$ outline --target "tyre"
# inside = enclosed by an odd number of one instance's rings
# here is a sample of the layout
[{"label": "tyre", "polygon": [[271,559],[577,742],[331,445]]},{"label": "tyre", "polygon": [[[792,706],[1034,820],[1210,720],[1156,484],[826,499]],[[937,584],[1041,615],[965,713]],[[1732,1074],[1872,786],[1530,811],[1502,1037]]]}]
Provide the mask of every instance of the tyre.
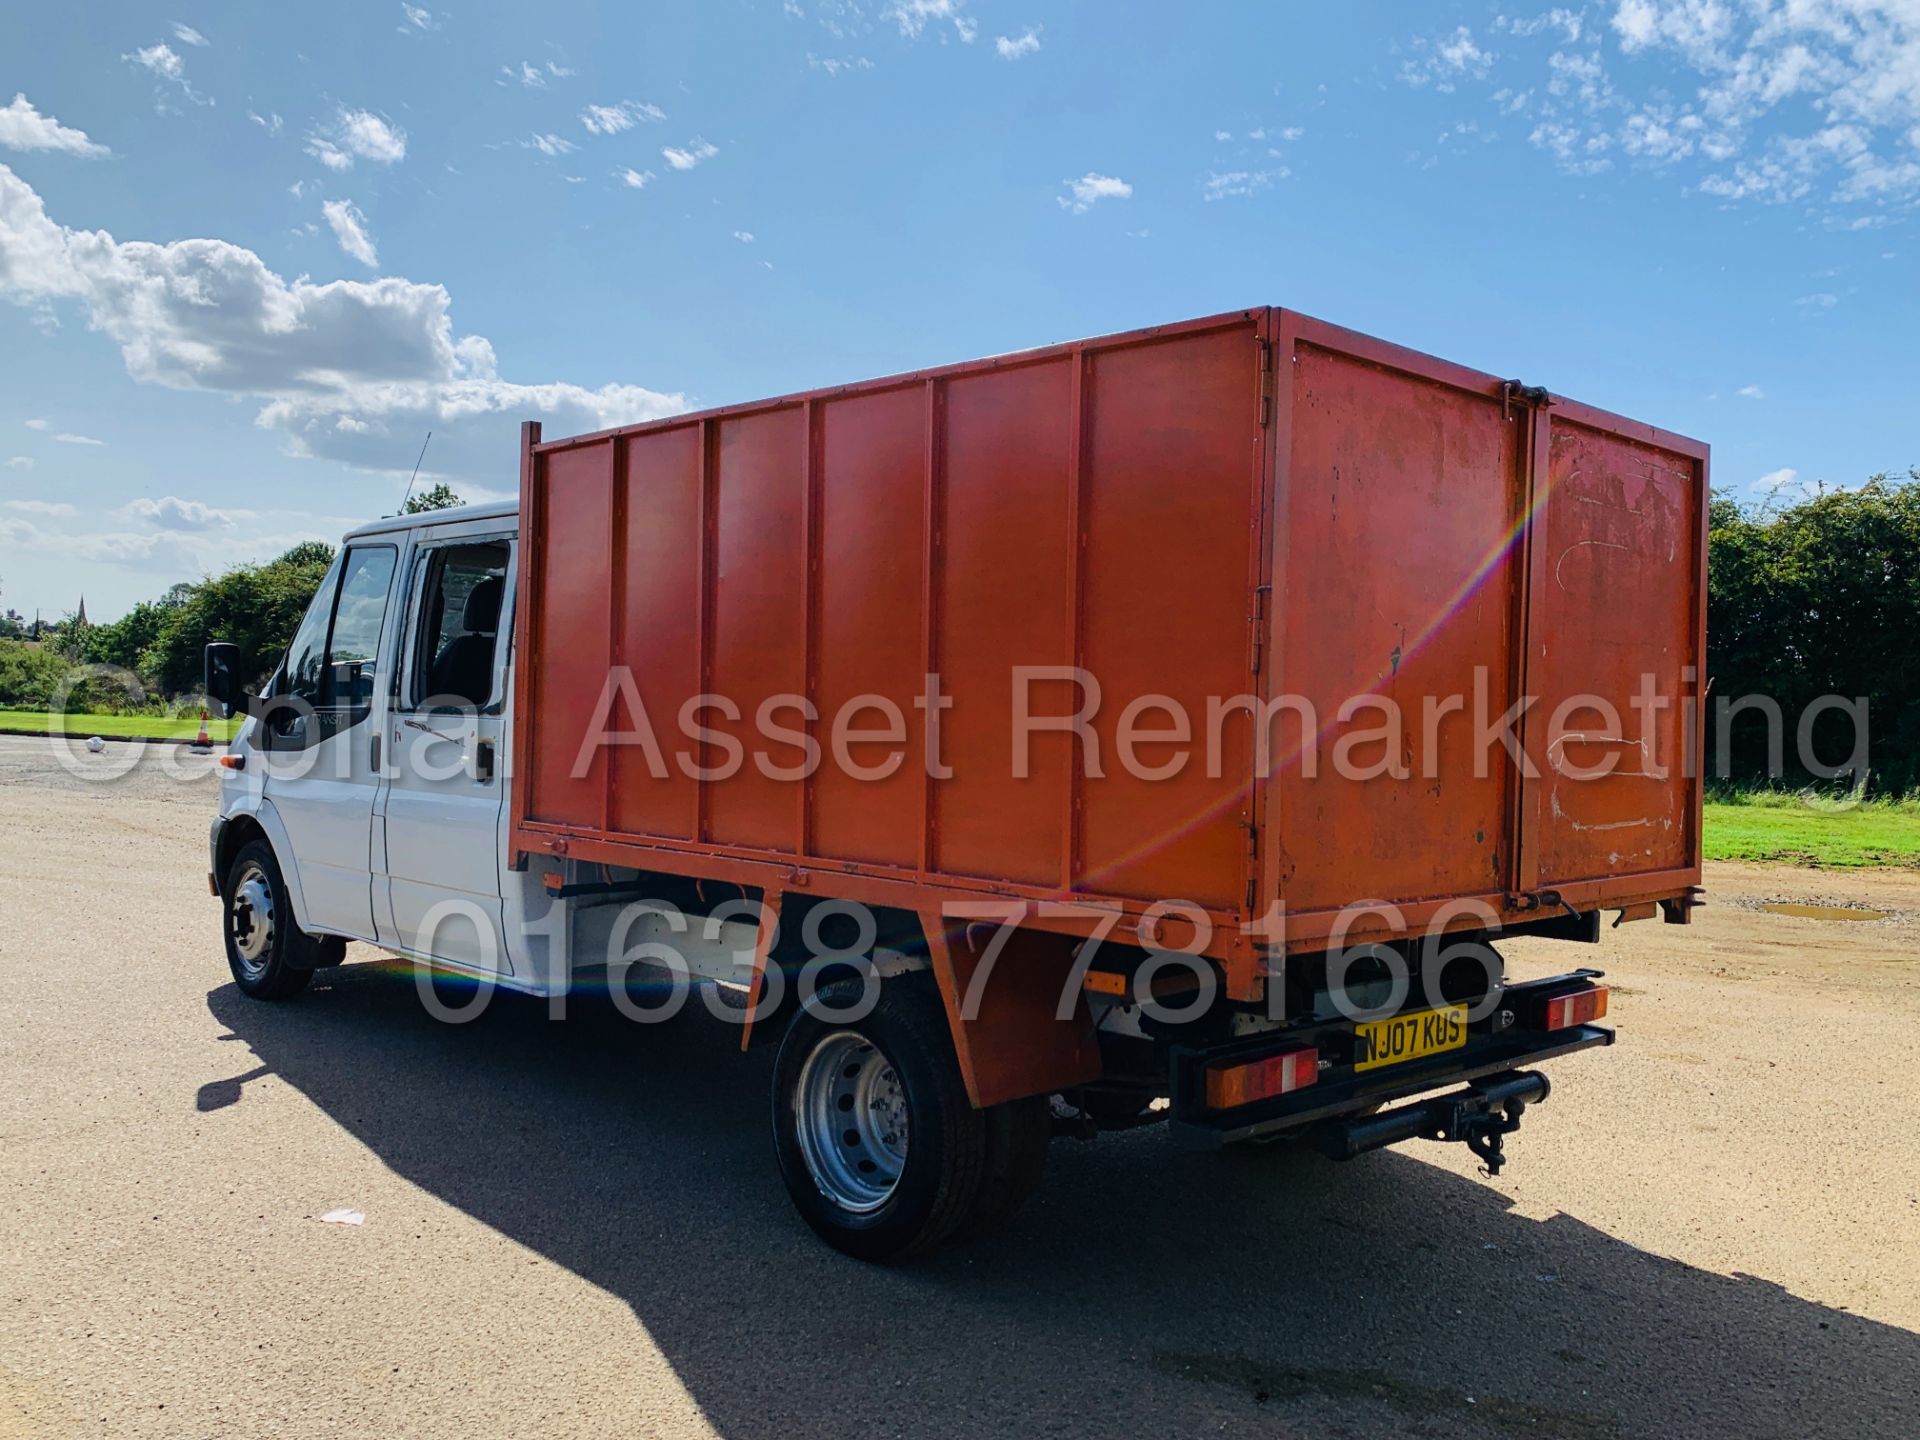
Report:
[{"label": "tyre", "polygon": [[[796,1014],[782,1039],[772,1075],[772,1127],[778,1165],[792,1201],[809,1226],[827,1243],[856,1258],[884,1262],[904,1259],[946,1239],[971,1215],[979,1196],[988,1145],[986,1116],[969,1103],[938,992],[918,976],[883,982],[871,1009],[858,1020],[828,1020],[808,1009]],[[821,1008],[854,1011],[864,991],[861,980],[826,986],[817,997]]]},{"label": "tyre", "polygon": [[228,964],[238,987],[250,997],[265,1000],[283,1000],[304,989],[325,952],[323,944],[297,930],[282,874],[270,845],[264,840],[253,840],[241,848],[229,866],[222,887],[223,929]]},{"label": "tyre", "polygon": [[965,1240],[992,1233],[1008,1221],[1035,1192],[1043,1177],[1052,1138],[1053,1124],[1050,1096],[1044,1094],[991,1106],[985,1111],[986,1143],[982,1180],[973,1208],[955,1232],[955,1238]]}]

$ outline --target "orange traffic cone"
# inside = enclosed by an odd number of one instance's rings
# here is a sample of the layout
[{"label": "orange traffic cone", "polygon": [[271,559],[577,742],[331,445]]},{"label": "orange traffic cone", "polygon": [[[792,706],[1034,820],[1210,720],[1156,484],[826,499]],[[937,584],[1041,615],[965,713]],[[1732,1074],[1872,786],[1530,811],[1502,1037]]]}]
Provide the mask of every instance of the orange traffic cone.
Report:
[{"label": "orange traffic cone", "polygon": [[200,713],[200,722],[197,736],[190,747],[196,750],[211,750],[211,741],[208,724],[208,710],[203,706]]}]

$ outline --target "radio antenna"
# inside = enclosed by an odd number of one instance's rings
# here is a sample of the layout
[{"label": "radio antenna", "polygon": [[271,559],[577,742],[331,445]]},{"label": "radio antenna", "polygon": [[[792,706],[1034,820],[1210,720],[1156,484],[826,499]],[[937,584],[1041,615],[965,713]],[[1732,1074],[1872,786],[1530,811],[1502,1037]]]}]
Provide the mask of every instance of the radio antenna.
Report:
[{"label": "radio antenna", "polygon": [[404,494],[400,513],[404,513],[406,504],[409,499],[428,445],[431,439],[432,433],[429,429],[424,440]]}]

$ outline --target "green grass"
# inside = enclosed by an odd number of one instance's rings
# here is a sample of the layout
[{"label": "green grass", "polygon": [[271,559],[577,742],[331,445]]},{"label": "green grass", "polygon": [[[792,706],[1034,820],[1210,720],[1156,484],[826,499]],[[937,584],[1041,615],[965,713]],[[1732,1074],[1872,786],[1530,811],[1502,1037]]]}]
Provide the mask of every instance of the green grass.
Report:
[{"label": "green grass", "polygon": [[1766,861],[1837,868],[1920,866],[1920,799],[1910,798],[1853,802],[1778,790],[1713,794],[1705,805],[1704,852],[1708,860]]},{"label": "green grass", "polygon": [[[176,718],[160,716],[85,714],[50,715],[43,711],[21,710],[0,710],[0,733],[48,734],[58,728],[68,735],[83,739],[95,735],[107,738],[193,739],[197,734],[199,725],[198,715]],[[236,719],[213,719],[208,722],[210,736],[217,744],[230,740],[237,723]]]}]

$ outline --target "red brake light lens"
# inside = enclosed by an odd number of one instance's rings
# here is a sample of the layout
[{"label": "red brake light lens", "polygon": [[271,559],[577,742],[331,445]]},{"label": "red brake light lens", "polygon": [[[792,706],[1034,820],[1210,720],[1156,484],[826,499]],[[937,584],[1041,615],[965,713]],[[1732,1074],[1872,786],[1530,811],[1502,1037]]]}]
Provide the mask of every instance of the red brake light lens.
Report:
[{"label": "red brake light lens", "polygon": [[1318,1050],[1309,1046],[1284,1051],[1249,1063],[1215,1063],[1206,1071],[1206,1102],[1209,1109],[1231,1109],[1264,1099],[1297,1091],[1315,1083],[1318,1075]]},{"label": "red brake light lens", "polygon": [[1544,1002],[1541,1027],[1548,1031],[1555,1031],[1591,1023],[1605,1016],[1608,1011],[1608,988],[1597,986],[1556,997]]}]

